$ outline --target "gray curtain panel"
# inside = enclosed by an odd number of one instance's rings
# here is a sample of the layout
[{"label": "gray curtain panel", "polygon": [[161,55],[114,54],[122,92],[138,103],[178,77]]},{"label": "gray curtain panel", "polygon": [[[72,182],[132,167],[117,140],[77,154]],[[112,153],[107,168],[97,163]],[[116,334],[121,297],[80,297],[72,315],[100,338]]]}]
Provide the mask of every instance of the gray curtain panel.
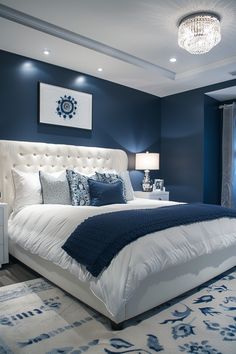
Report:
[{"label": "gray curtain panel", "polygon": [[236,154],[236,105],[234,102],[232,106],[225,106],[223,109],[223,125],[222,148],[222,182],[221,205],[230,208],[236,208]]}]

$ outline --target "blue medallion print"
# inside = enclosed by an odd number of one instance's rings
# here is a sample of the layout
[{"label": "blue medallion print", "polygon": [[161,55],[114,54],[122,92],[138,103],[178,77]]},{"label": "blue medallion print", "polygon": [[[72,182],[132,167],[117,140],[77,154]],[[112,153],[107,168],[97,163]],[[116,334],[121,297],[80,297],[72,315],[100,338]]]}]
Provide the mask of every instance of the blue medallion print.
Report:
[{"label": "blue medallion print", "polygon": [[60,117],[65,118],[63,119],[69,118],[67,119],[72,119],[74,115],[75,115],[77,111],[77,107],[78,103],[77,103],[76,99],[69,95],[64,95],[64,97],[59,97],[61,98],[57,101],[55,102],[57,103],[56,114]]},{"label": "blue medallion print", "polygon": [[191,335],[195,335],[194,331],[195,326],[191,326],[190,324],[186,324],[182,323],[183,324],[179,324],[173,327],[172,328],[172,335],[174,339],[187,337],[187,336]]},{"label": "blue medallion print", "polygon": [[220,332],[220,333],[223,337],[223,340],[226,341],[236,341],[236,325],[230,325],[227,327],[223,327],[221,331]]},{"label": "blue medallion print", "polygon": [[181,312],[177,310],[175,310],[175,311],[171,313],[175,318],[171,319],[167,319],[159,324],[165,324],[169,322],[172,323],[174,323],[178,321],[182,321],[190,315],[192,311],[188,306],[184,305],[187,308],[182,312]]},{"label": "blue medallion print", "polygon": [[[139,348],[131,348],[135,345],[123,339],[119,338],[113,338],[111,339],[110,340],[110,344],[114,349],[115,347],[116,351],[106,348],[104,349],[105,353],[110,354],[124,354],[128,353],[139,354],[145,353],[147,354],[151,354],[151,352],[146,350],[147,349]],[[148,347],[156,352],[159,352],[163,350],[163,348],[159,343],[158,338],[154,335],[150,334],[147,334],[148,339],[147,340],[147,345]]]},{"label": "blue medallion print", "polygon": [[207,340],[201,342],[200,343],[194,342],[187,343],[181,346],[179,346],[180,351],[182,352],[196,354],[223,354],[209,344]]},{"label": "blue medallion print", "polygon": [[146,335],[148,336],[147,343],[148,347],[153,350],[157,352],[159,352],[163,350],[163,348],[160,344],[158,339],[155,335],[149,334]]},{"label": "blue medallion print", "polygon": [[230,303],[231,302],[236,303],[236,296],[228,296],[227,298],[226,296],[223,302],[226,304]]},{"label": "blue medallion print", "polygon": [[217,314],[218,314],[222,313],[218,311],[215,311],[213,307],[206,307],[202,308],[199,308],[199,309],[202,313],[203,314],[206,316],[209,315],[213,316]]},{"label": "blue medallion print", "polygon": [[201,303],[206,303],[210,302],[214,299],[216,299],[211,295],[204,295],[200,297],[193,302],[194,304]]},{"label": "blue medallion print", "polygon": [[211,322],[207,320],[204,320],[203,323],[205,323],[207,327],[208,331],[209,330],[217,331],[220,330],[220,324],[215,322]]},{"label": "blue medallion print", "polygon": [[112,346],[117,349],[124,348],[128,348],[134,345],[122,339],[118,338],[113,338],[109,340],[111,341],[110,342],[111,346]]}]

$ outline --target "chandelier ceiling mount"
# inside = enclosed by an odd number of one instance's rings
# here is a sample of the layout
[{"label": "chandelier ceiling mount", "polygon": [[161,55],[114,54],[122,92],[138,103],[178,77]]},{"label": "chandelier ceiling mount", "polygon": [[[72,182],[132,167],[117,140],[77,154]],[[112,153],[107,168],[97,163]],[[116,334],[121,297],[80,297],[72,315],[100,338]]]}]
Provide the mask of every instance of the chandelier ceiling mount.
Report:
[{"label": "chandelier ceiling mount", "polygon": [[178,26],[179,27],[178,34],[178,42],[179,46],[187,51],[192,54],[203,54],[208,52],[215,46],[220,42],[221,38],[220,17],[216,14],[211,12],[197,12],[189,15],[181,19]]}]

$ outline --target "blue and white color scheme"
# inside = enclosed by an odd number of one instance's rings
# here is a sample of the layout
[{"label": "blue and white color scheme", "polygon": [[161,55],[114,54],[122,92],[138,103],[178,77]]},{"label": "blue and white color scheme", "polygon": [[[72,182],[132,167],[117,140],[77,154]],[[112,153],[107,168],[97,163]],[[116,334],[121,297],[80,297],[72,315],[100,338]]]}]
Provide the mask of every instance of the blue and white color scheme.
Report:
[{"label": "blue and white color scheme", "polygon": [[117,353],[153,354],[158,352],[168,354],[188,353],[199,354],[235,354],[236,342],[236,267],[230,271],[201,286],[194,290],[140,316],[134,320],[128,321],[123,330],[115,332],[111,331],[109,323],[105,318],[45,280],[41,278],[27,282],[4,287],[0,289],[0,353],[9,354],[21,354],[25,353],[38,354],[80,354],[84,353],[95,354],[102,353],[113,354]]},{"label": "blue and white color scheme", "polygon": [[59,117],[66,119],[71,119],[75,116],[77,112],[77,108],[78,102],[72,96],[68,95],[69,96],[65,95],[64,96],[59,98],[57,102],[56,100],[57,105],[56,112]]},{"label": "blue and white color scheme", "polygon": [[91,130],[92,128],[92,95],[85,93],[56,86],[40,83],[40,123],[52,124]]}]

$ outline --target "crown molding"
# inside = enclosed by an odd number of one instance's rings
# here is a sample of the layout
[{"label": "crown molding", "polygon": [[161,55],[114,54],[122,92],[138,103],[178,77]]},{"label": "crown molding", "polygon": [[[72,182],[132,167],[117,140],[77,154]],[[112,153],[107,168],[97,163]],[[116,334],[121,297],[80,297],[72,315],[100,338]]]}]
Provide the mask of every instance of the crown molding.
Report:
[{"label": "crown molding", "polygon": [[160,75],[172,80],[175,80],[175,72],[169,70],[145,60],[139,58],[117,49],[97,41],[63,28],[42,20],[35,17],[1,4],[0,5],[0,16],[6,19],[23,25],[45,33],[53,36],[95,51],[117,59],[122,61],[150,71],[155,72]]}]

